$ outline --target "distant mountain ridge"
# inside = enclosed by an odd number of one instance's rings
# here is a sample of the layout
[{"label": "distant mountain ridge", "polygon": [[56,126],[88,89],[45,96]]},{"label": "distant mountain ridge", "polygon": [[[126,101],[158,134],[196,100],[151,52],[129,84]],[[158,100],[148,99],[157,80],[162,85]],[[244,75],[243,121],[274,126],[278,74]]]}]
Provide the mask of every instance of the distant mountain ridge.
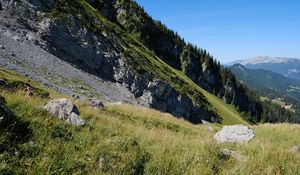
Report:
[{"label": "distant mountain ridge", "polygon": [[253,69],[262,69],[272,71],[280,74],[285,76],[289,78],[300,80],[300,59],[295,58],[281,57],[277,57],[259,56],[261,57],[256,57],[244,60],[238,60],[231,63],[230,64],[230,65],[239,64],[243,65],[248,68]]},{"label": "distant mountain ridge", "polygon": [[259,89],[267,88],[275,90],[281,92],[286,93],[300,100],[300,93],[299,91],[297,95],[293,93],[293,89],[297,88],[295,87],[300,87],[300,81],[288,78],[278,73],[273,72],[271,71],[260,69],[249,69],[244,66],[240,64],[236,64],[232,66],[231,65],[230,69],[235,75],[238,79],[242,81],[243,83],[252,88]]},{"label": "distant mountain ridge", "polygon": [[234,75],[247,86],[259,92],[261,96],[266,97],[271,100],[280,99],[284,102],[288,104],[294,104],[295,108],[299,108],[300,96],[300,81],[286,77],[278,73],[267,70],[259,69],[249,69],[244,66],[240,64],[235,64],[229,68]]}]

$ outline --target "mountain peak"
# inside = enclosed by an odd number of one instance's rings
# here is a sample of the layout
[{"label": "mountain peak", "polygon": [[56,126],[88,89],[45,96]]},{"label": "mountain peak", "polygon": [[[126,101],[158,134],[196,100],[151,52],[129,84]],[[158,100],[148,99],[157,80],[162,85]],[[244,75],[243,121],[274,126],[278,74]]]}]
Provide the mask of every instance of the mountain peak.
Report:
[{"label": "mountain peak", "polygon": [[239,63],[243,65],[253,65],[258,64],[273,63],[277,64],[278,63],[287,63],[295,61],[300,61],[300,60],[296,58],[282,57],[277,57],[261,56],[256,56],[258,57],[254,57],[244,60],[239,60],[232,63]]}]

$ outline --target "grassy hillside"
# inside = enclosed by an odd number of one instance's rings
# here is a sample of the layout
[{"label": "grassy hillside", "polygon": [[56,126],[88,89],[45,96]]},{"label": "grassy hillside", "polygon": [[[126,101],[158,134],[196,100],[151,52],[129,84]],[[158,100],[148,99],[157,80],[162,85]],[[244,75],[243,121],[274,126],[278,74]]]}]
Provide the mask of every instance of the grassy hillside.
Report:
[{"label": "grassy hillside", "polygon": [[[219,98],[214,95],[209,93],[200,87],[195,84],[194,82],[189,79],[186,80],[192,85],[195,86],[195,89],[199,90],[205,97],[212,106],[217,113],[221,120],[221,124],[225,125],[236,124],[242,124],[249,125],[249,123],[242,118],[240,114],[233,105],[227,104]],[[181,75],[184,76],[182,72],[178,71],[176,72]]]},{"label": "grassy hillside", "polygon": [[[99,109],[90,107],[83,102],[75,101],[83,118],[88,122],[84,128],[79,128],[66,125],[43,110],[43,106],[50,99],[38,96],[27,97],[23,91],[19,90],[11,92],[1,90],[0,96],[5,97],[8,106],[13,112],[16,117],[15,122],[11,126],[2,128],[0,133],[0,174],[107,174],[300,174],[300,153],[289,153],[289,149],[300,144],[298,137],[300,133],[300,126],[287,124],[273,125],[266,124],[252,127],[258,133],[254,140],[247,144],[238,146],[230,144],[219,145],[213,139],[215,132],[220,128],[215,125],[213,130],[204,125],[194,125],[182,120],[177,119],[170,115],[146,108],[124,105],[114,105]],[[222,155],[220,151],[225,148],[236,151],[245,157],[245,161]],[[1,70],[0,75],[12,81],[30,81],[9,71]],[[210,94],[203,92],[211,101],[219,104],[220,111],[225,113],[232,110],[218,101],[216,97],[210,98]],[[52,98],[62,96],[50,90],[47,90]],[[29,82],[36,87],[44,88],[33,81]]]}]

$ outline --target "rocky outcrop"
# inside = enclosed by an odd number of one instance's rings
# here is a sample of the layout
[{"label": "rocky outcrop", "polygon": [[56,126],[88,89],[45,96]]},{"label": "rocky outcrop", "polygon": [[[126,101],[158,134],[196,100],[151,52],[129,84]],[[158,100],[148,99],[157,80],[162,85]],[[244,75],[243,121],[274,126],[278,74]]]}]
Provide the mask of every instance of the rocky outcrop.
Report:
[{"label": "rocky outcrop", "polygon": [[242,144],[248,142],[254,138],[255,136],[255,135],[254,131],[246,126],[242,125],[232,125],[230,126],[224,126],[221,131],[217,132],[214,137],[214,139],[218,141],[220,143],[231,143]]},{"label": "rocky outcrop", "polygon": [[45,105],[44,109],[51,113],[61,120],[69,124],[77,126],[81,126],[85,125],[85,121],[80,118],[79,113],[79,112],[76,106],[67,99],[63,98],[61,99],[56,99],[52,100]]},{"label": "rocky outcrop", "polygon": [[233,99],[235,95],[235,90],[233,84],[230,80],[227,80],[225,84],[224,85],[224,93],[223,100],[227,103],[229,103],[233,102],[234,99]]},{"label": "rocky outcrop", "polygon": [[[205,119],[211,121],[211,119],[209,113],[199,107],[192,102],[192,100],[181,95],[177,92],[168,84],[158,80],[155,80],[148,83],[148,88],[146,94],[148,93],[149,95],[150,104],[151,106],[164,112],[168,112],[173,114],[173,115],[187,119],[195,123],[201,123],[201,119]],[[201,118],[200,117],[197,116],[201,116]]]},{"label": "rocky outcrop", "polygon": [[90,98],[92,99],[88,99],[88,105],[91,107],[101,108],[105,106],[104,105],[103,101],[99,100],[100,99]]},{"label": "rocky outcrop", "polygon": [[108,42],[103,35],[96,35],[90,32],[79,23],[81,22],[70,15],[68,18],[68,24],[64,21],[59,19],[55,19],[45,18],[39,23],[40,28],[39,29],[38,36],[41,38],[40,43],[44,48],[63,60],[70,62],[75,65],[84,70],[97,75],[104,79],[112,81],[114,80],[114,69],[116,69],[118,65],[117,60],[121,58],[113,48],[113,45]]}]

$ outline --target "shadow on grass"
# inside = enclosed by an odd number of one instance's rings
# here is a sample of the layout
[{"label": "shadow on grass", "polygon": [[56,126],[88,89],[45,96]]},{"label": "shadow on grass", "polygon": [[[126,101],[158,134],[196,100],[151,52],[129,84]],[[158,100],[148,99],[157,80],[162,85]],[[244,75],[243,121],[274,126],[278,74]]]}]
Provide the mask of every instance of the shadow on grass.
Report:
[{"label": "shadow on grass", "polygon": [[10,170],[4,169],[5,170],[0,170],[0,174],[3,175],[16,175],[18,174]]},{"label": "shadow on grass", "polygon": [[[11,113],[10,120],[0,124],[0,153],[2,153],[6,151],[8,152],[12,152],[16,150],[19,144],[21,144],[27,142],[32,135],[32,131],[29,127],[29,122],[27,122],[17,118],[13,113]],[[3,173],[1,172],[0,172],[1,175]]]}]

